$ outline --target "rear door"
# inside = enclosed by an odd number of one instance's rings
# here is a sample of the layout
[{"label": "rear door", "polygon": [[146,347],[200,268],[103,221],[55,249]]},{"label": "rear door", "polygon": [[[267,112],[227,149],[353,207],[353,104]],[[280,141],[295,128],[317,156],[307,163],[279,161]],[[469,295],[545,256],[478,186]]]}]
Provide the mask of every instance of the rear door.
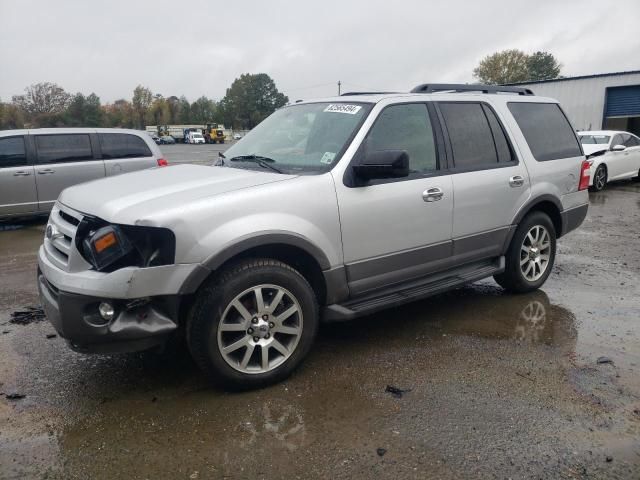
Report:
[{"label": "rear door", "polygon": [[38,196],[38,211],[43,212],[49,211],[62,191],[69,186],[104,177],[105,171],[103,162],[94,155],[97,139],[94,134],[86,133],[64,133],[62,134],[39,134],[33,136],[37,155],[37,162],[35,167]]},{"label": "rear door", "polygon": [[34,167],[28,162],[27,148],[24,135],[0,137],[0,218],[4,216],[36,213],[38,204],[37,198]]},{"label": "rear door", "polygon": [[607,152],[603,160],[607,167],[608,179],[612,180],[624,177],[627,173],[628,168],[626,164],[627,162],[628,153],[626,150],[620,151],[614,151],[613,147],[617,145],[624,145],[623,135],[617,133],[612,139],[609,152]]},{"label": "rear door", "polygon": [[501,255],[513,219],[529,197],[530,183],[524,163],[518,160],[511,142],[493,108],[485,102],[437,102],[453,162],[451,169],[454,193],[453,229],[452,237],[454,261],[458,264]]},{"label": "rear door", "polygon": [[158,165],[150,148],[142,138],[136,135],[125,133],[98,133],[98,137],[103,161],[105,166],[106,175],[110,176],[153,167]]},{"label": "rear door", "polygon": [[632,134],[624,133],[622,136],[623,145],[627,148],[622,152],[624,153],[623,158],[625,173],[624,172],[625,177],[634,177],[639,174],[640,166],[640,140]]}]

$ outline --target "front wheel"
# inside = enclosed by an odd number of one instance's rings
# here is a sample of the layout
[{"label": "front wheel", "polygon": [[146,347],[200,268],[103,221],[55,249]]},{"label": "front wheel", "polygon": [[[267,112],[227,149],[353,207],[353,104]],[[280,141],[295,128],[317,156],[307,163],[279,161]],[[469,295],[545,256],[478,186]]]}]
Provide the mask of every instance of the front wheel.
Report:
[{"label": "front wheel", "polygon": [[210,379],[235,389],[259,388],[282,380],[292,373],[308,353],[318,330],[319,319],[318,306],[315,294],[306,279],[298,272],[284,263],[270,259],[253,259],[238,263],[207,284],[199,291],[187,325],[187,340],[194,359]]},{"label": "front wheel", "polygon": [[536,211],[526,216],[517,228],[505,257],[505,271],[493,277],[498,284],[507,290],[519,293],[528,292],[539,288],[549,276],[554,263],[556,250],[556,233],[555,228],[549,216],[542,212]]}]

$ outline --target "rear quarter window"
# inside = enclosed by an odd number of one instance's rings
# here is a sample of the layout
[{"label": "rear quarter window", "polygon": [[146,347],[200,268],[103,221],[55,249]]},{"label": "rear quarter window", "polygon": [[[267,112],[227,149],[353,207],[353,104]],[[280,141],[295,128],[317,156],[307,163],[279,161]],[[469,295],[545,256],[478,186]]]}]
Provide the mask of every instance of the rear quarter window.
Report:
[{"label": "rear quarter window", "polygon": [[149,157],[153,155],[145,141],[141,138],[135,135],[118,133],[98,133],[103,159],[121,159],[126,158]]},{"label": "rear quarter window", "polygon": [[533,155],[537,161],[545,161],[582,156],[583,154],[575,133],[566,117],[558,105],[554,103],[537,103],[509,102],[508,107],[515,119],[526,140]]}]

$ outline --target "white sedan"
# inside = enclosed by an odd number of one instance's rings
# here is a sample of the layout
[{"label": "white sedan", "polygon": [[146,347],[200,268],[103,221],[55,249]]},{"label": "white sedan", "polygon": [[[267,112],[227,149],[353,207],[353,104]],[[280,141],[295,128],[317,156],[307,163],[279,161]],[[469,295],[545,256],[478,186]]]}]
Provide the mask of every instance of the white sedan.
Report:
[{"label": "white sedan", "polygon": [[640,138],[628,132],[616,131],[579,131],[578,135],[585,154],[589,156],[600,152],[604,153],[590,157],[590,186],[592,191],[601,191],[609,181],[640,177]]}]

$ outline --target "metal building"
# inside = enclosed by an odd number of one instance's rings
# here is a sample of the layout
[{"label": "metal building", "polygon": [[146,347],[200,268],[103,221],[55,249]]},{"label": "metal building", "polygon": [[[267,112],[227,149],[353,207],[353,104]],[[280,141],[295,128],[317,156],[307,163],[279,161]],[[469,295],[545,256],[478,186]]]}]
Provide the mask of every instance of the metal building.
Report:
[{"label": "metal building", "polygon": [[630,131],[640,136],[640,70],[632,71],[590,75],[514,84],[530,88],[536,95],[554,98],[558,100],[569,117],[574,127],[579,130],[590,130],[609,129]]}]

